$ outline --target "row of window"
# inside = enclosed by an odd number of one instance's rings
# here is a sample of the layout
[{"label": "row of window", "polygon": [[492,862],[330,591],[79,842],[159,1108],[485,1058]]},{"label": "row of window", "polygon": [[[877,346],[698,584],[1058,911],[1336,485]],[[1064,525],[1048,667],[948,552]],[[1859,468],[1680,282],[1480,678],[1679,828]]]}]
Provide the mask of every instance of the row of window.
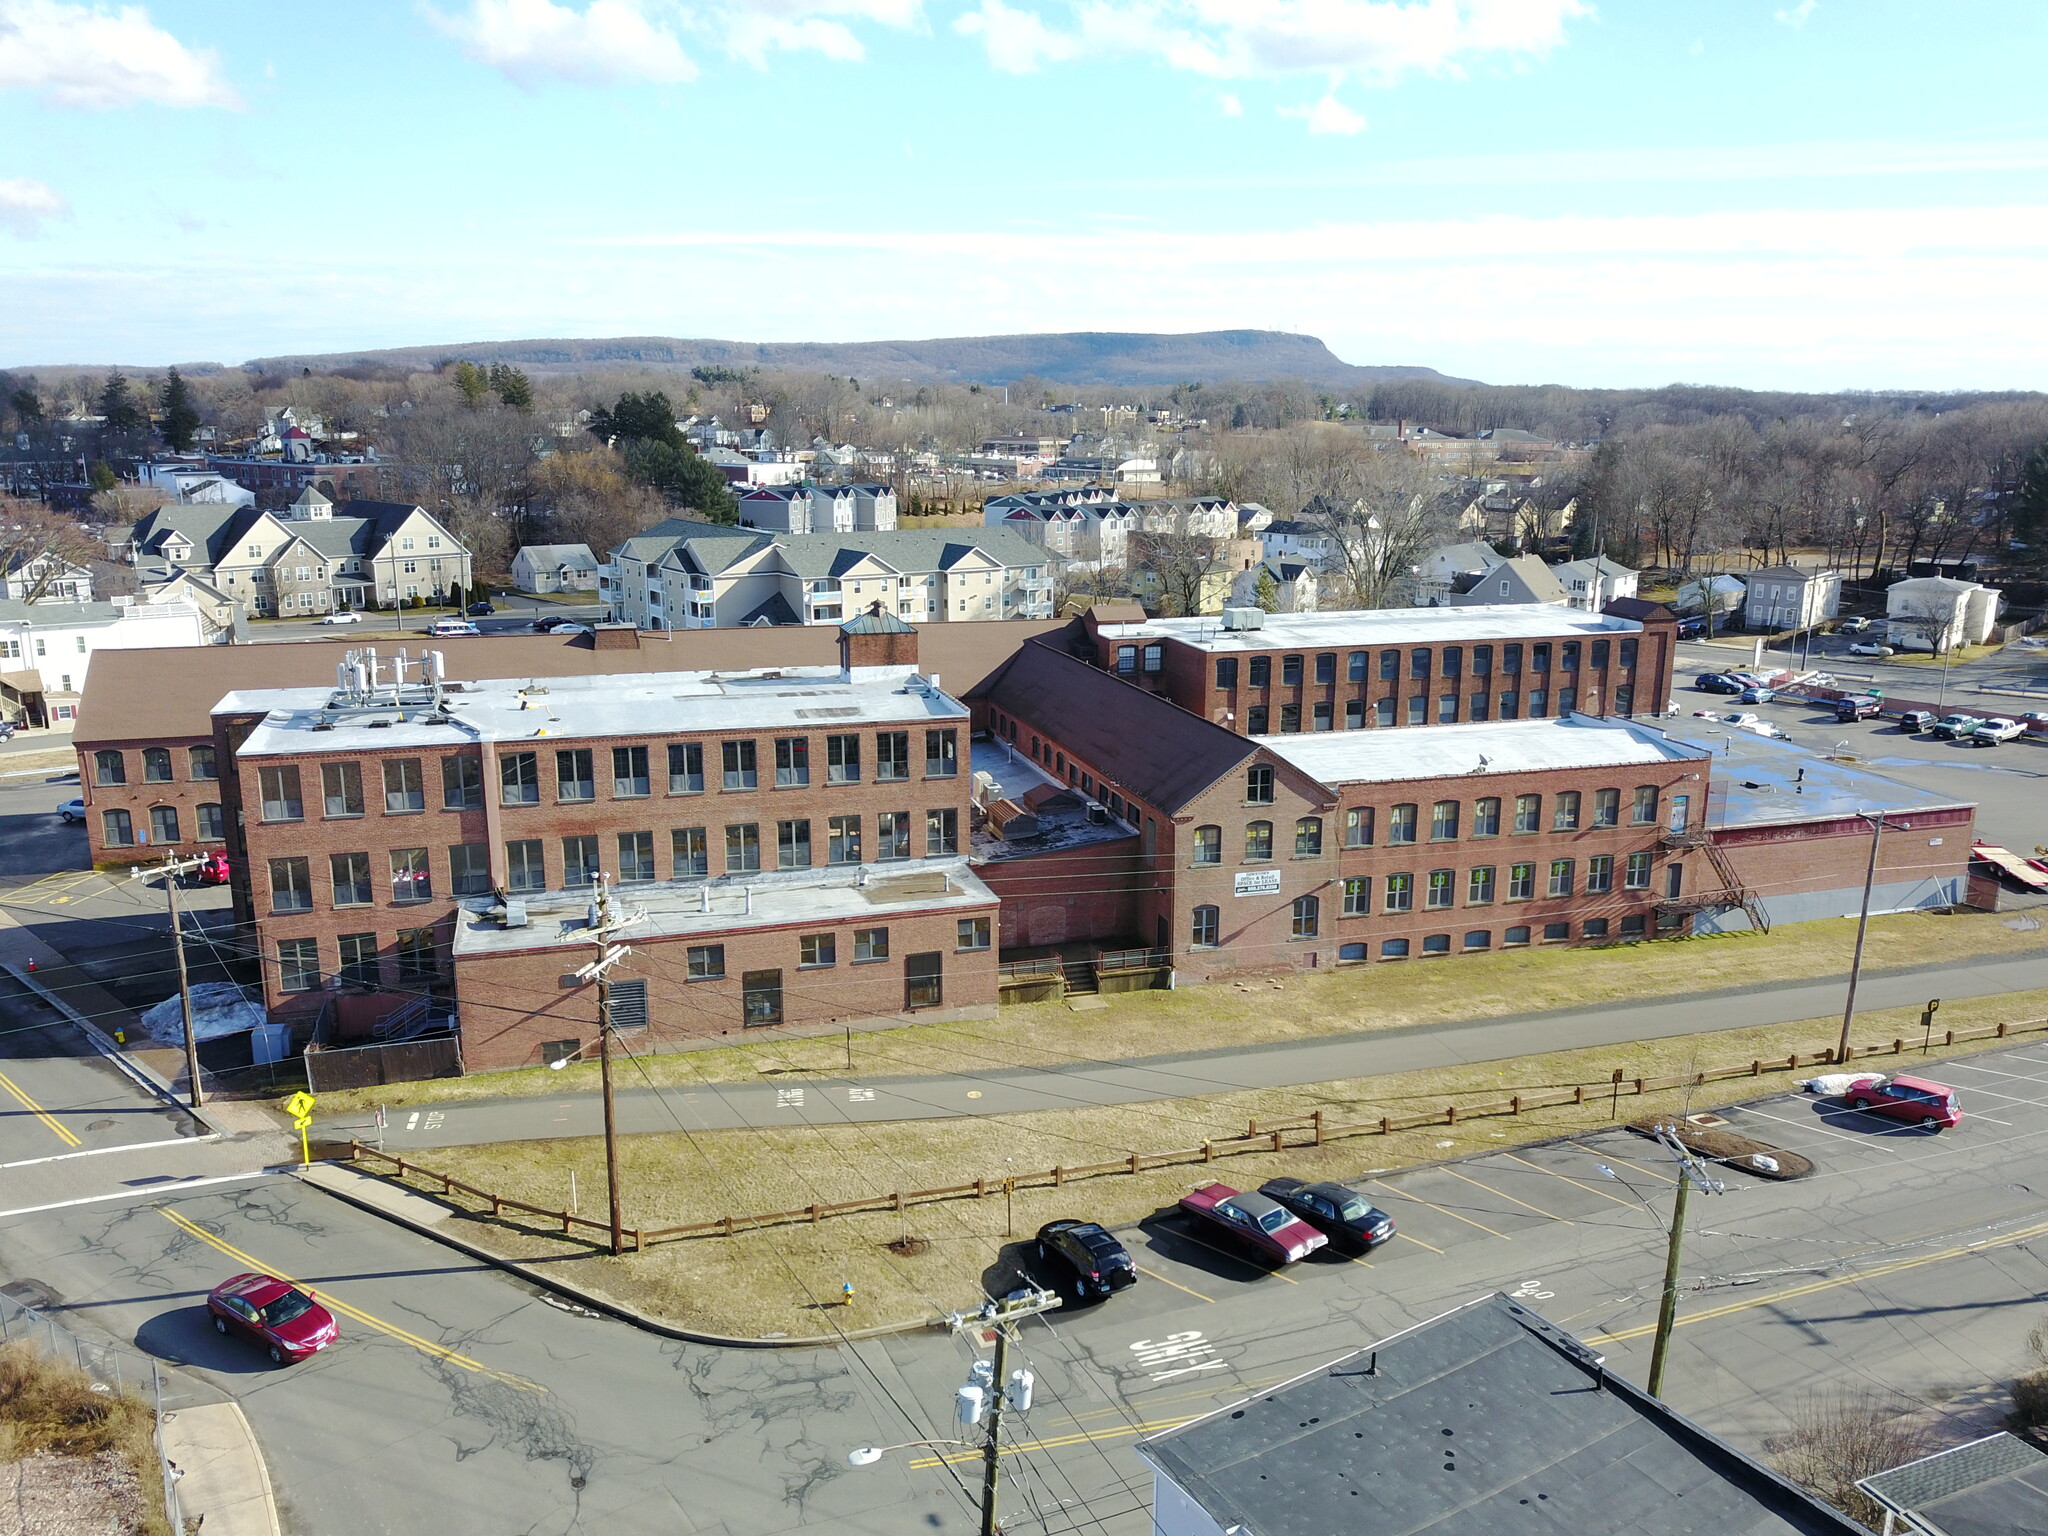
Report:
[{"label": "row of window", "polygon": [[[318,990],[323,978],[318,940],[313,938],[281,939],[277,944],[279,987],[285,994]],[[397,979],[401,982],[422,982],[437,979],[440,969],[435,929],[431,926],[397,931],[394,951]],[[337,967],[333,974],[344,984],[369,987],[380,984],[380,942],[376,933],[341,934],[337,940]]]},{"label": "row of window", "polygon": [[[1397,681],[1405,674],[1409,680],[1452,679],[1468,674],[1464,646],[1383,649],[1375,653],[1354,649],[1344,657],[1345,681],[1357,683],[1370,680]],[[1583,654],[1590,670],[1606,669],[1611,657],[1609,640],[1580,641],[1538,642],[1526,646],[1527,672],[1541,674],[1552,670],[1553,655],[1559,672],[1578,672]],[[1310,659],[1298,654],[1280,655],[1280,686],[1301,686],[1312,663],[1314,683],[1325,686],[1338,682],[1339,655],[1323,651]],[[1159,646],[1118,646],[1116,665],[1120,673],[1161,671]],[[1254,656],[1244,659],[1244,683],[1252,689],[1272,686],[1273,656]],[[1493,645],[1470,646],[1469,675],[1476,679],[1495,675]],[[1518,675],[1524,671],[1525,645],[1507,642],[1500,647],[1499,675]],[[1240,658],[1220,657],[1215,660],[1215,685],[1220,691],[1239,687]],[[1638,641],[1627,637],[1611,652],[1618,667],[1629,670],[1637,665]]]},{"label": "row of window", "polygon": [[[126,753],[112,748],[94,752],[94,783],[100,786],[121,786],[128,783]],[[142,783],[174,783],[174,757],[170,748],[150,747],[141,750]],[[211,744],[187,748],[188,778],[194,781],[213,781],[218,779],[216,750]]]},{"label": "row of window", "polygon": [[[1190,943],[1194,949],[1214,949],[1221,946],[1220,907],[1203,904],[1192,909]],[[1320,901],[1314,896],[1302,896],[1291,905],[1291,934],[1299,940],[1320,937]],[[1648,915],[1638,913],[1620,916],[1618,933],[1622,939],[1640,939],[1648,934]],[[1591,941],[1611,937],[1610,919],[1603,917],[1580,920],[1580,937]],[[1553,921],[1541,925],[1542,942],[1568,942],[1572,937],[1571,921]],[[1381,959],[1405,958],[1411,954],[1411,941],[1405,937],[1380,940]],[[1516,947],[1531,943],[1533,925],[1514,925],[1503,931],[1503,947]],[[1464,933],[1463,947],[1468,953],[1492,948],[1492,930],[1474,930]],[[1369,945],[1362,941],[1340,945],[1339,963],[1366,961],[1369,957]],[[1450,953],[1450,934],[1426,935],[1420,942],[1421,954]]]},{"label": "row of window", "polygon": [[[520,751],[499,754],[500,802],[506,806],[540,805],[544,761],[551,770],[555,803],[585,803],[597,800],[597,752],[585,747],[552,752]],[[807,736],[772,740],[768,765],[752,739],[718,743],[719,786],[725,790],[755,790],[768,773],[775,788],[803,787],[812,784],[812,742]],[[420,758],[393,758],[380,763],[382,809],[387,815],[420,812],[427,808],[424,765]],[[304,780],[297,764],[259,766],[258,784],[264,822],[304,819]],[[322,816],[332,819],[366,814],[362,765],[354,760],[323,763],[319,771]],[[482,757],[457,754],[440,759],[441,807],[448,810],[477,809],[484,804]],[[623,746],[610,749],[611,798],[648,798],[655,792],[654,761],[647,746]],[[666,747],[667,794],[699,794],[706,790],[705,747],[699,743],[676,743]],[[873,739],[872,783],[907,782],[912,778],[911,732],[878,732]],[[863,782],[863,738],[855,733],[825,737],[824,784],[838,786]],[[957,731],[949,728],[924,731],[924,775],[928,780],[958,777]]]},{"label": "row of window", "polygon": [[[368,852],[346,852],[327,855],[329,889],[335,907],[376,905],[388,874],[389,901],[402,905],[434,900],[434,877],[428,847],[387,849],[379,869]],[[517,839],[505,843],[507,888],[518,894],[591,885],[602,868],[600,837],[580,834],[559,839],[558,886],[550,886],[545,839]],[[907,860],[917,856],[913,812],[893,812],[874,817],[874,842],[865,842],[862,816],[830,817],[822,841],[827,866]],[[313,859],[288,855],[268,860],[272,910],[280,914],[313,909]],[[486,895],[492,891],[488,844],[470,843],[447,848],[448,893],[452,896]],[[658,881],[656,834],[650,830],[615,833],[616,877],[622,884]],[[669,835],[669,879],[710,876],[710,828],[675,828]],[[763,826],[755,822],[724,827],[722,874],[754,873],[764,869]],[[773,869],[798,870],[814,867],[812,823],[805,818],[774,823]],[[924,812],[922,857],[940,857],[958,853],[958,812],[950,807]]]},{"label": "row of window", "polygon": [[[1460,695],[1450,691],[1434,698],[1411,696],[1404,702],[1390,696],[1370,702],[1371,724],[1376,727],[1461,723],[1485,723],[1495,718],[1502,720],[1564,718],[1575,712],[1599,713],[1597,691],[1581,700],[1575,687],[1562,687],[1553,695],[1546,689],[1532,689],[1525,695],[1511,690],[1495,696],[1477,691],[1464,700],[1464,715],[1460,716]],[[1265,704],[1256,704],[1245,709],[1245,735],[1274,734],[1275,713]],[[1330,731],[1337,727],[1335,703],[1322,700],[1309,705],[1309,730]],[[1284,702],[1277,710],[1277,734],[1299,733],[1303,728],[1302,705]],[[1368,701],[1354,698],[1344,702],[1344,729],[1366,729],[1368,722]],[[1625,716],[1633,713],[1633,688],[1624,684],[1613,691],[1614,712]]]},{"label": "row of window", "polygon": [[[1609,788],[1593,791],[1590,814],[1581,791],[1562,791],[1551,796],[1547,818],[1542,794],[1524,794],[1513,797],[1511,834],[1518,835],[1620,827],[1621,790]],[[1465,838],[1484,839],[1501,835],[1504,798],[1492,795],[1472,801],[1470,824],[1462,824],[1463,802],[1445,799],[1430,806],[1429,841],[1446,842]],[[1386,846],[1413,845],[1420,839],[1419,803],[1402,803],[1388,807],[1384,830]],[[1375,807],[1356,807],[1345,811],[1344,848],[1372,848],[1380,825]],[[1193,829],[1190,862],[1199,867],[1223,863],[1223,828],[1210,823]],[[1298,858],[1319,857],[1323,851],[1324,820],[1312,815],[1294,823],[1293,855]],[[1246,824],[1243,859],[1249,863],[1274,857],[1274,824],[1256,819]],[[1629,825],[1642,827],[1658,825],[1660,792],[1657,786],[1640,786],[1634,791]],[[1666,824],[1673,831],[1684,831],[1690,816],[1690,795],[1672,797]],[[1249,792],[1267,797],[1252,803],[1270,803],[1271,780],[1269,776],[1252,781]]]},{"label": "row of window", "polygon": [[[1499,884],[1500,866],[1478,865],[1463,871],[1464,902],[1468,906],[1489,905],[1500,896],[1509,901],[1536,900],[1539,893],[1539,871],[1543,872],[1542,894],[1549,898],[1610,894],[1615,888],[1616,855],[1596,855],[1581,861],[1571,858],[1516,862],[1505,866],[1505,886]],[[1450,868],[1426,871],[1420,876],[1422,905],[1427,911],[1454,907],[1460,884],[1460,871]],[[1382,877],[1381,912],[1398,915],[1415,910],[1418,876],[1412,872],[1394,872]],[[1342,915],[1347,917],[1371,915],[1375,881],[1368,877],[1355,877],[1342,880]],[[1629,891],[1649,890],[1654,856],[1647,851],[1621,855],[1622,889]],[[1666,869],[1673,896],[1682,882],[1683,866],[1675,863]]]},{"label": "row of window", "polygon": [[[102,811],[102,845],[109,848],[136,846],[136,832],[132,815],[128,810],[116,808]],[[157,847],[181,842],[181,819],[177,807],[160,804],[149,809],[149,842]],[[208,802],[194,807],[195,839],[203,842],[224,840],[224,814],[221,804]]]}]

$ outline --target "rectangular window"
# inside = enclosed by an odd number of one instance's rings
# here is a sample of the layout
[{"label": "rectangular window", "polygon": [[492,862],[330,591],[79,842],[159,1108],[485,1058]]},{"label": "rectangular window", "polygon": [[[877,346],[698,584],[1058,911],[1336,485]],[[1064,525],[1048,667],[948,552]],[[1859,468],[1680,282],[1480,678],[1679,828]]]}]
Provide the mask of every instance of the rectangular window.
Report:
[{"label": "rectangular window", "polygon": [[1334,653],[1319,653],[1316,658],[1315,667],[1315,681],[1319,684],[1333,684],[1336,676],[1336,657]]},{"label": "rectangular window", "polygon": [[1234,658],[1218,658],[1215,664],[1215,687],[1219,690],[1234,690],[1238,684],[1238,660]]},{"label": "rectangular window", "polygon": [[1259,820],[1248,823],[1246,831],[1245,861],[1249,862],[1270,860],[1272,856],[1273,838],[1273,827],[1270,821]]},{"label": "rectangular window", "polygon": [[346,985],[373,987],[379,983],[379,971],[376,933],[361,934],[345,934],[338,937],[339,979]]},{"label": "rectangular window", "polygon": [[1212,904],[1195,906],[1191,911],[1190,945],[1194,948],[1215,948],[1220,942],[1220,909]]},{"label": "rectangular window", "polygon": [[1379,653],[1378,668],[1379,679],[1383,681],[1393,681],[1399,679],[1400,653],[1396,650],[1383,650]]},{"label": "rectangular window", "polygon": [[1605,918],[1584,920],[1581,927],[1581,937],[1588,939],[1605,939],[1609,932],[1609,920]]},{"label": "rectangular window", "polygon": [[725,829],[725,870],[727,874],[757,872],[760,868],[760,854],[758,825],[753,823],[727,825]]},{"label": "rectangular window", "polygon": [[1561,791],[1553,799],[1553,831],[1574,831],[1579,829],[1581,809],[1581,796],[1579,791]]},{"label": "rectangular window", "polygon": [[1364,651],[1351,651],[1347,656],[1346,679],[1351,682],[1362,682],[1367,680],[1369,667],[1368,653]]},{"label": "rectangular window", "polygon": [[1445,724],[1456,723],[1458,710],[1459,696],[1455,693],[1445,693],[1438,697],[1437,722]]},{"label": "rectangular window", "polygon": [[1547,922],[1543,927],[1542,934],[1543,942],[1555,942],[1568,941],[1571,935],[1569,922],[1563,921]]},{"label": "rectangular window", "polygon": [[1281,703],[1280,710],[1280,732],[1289,734],[1299,733],[1301,728],[1301,711],[1299,703]]},{"label": "rectangular window", "polygon": [[1297,858],[1319,857],[1322,851],[1323,823],[1319,817],[1310,817],[1297,820],[1295,832],[1294,853]]},{"label": "rectangular window", "polygon": [[942,955],[936,952],[907,955],[905,963],[905,1007],[910,1010],[940,1006],[943,999],[943,978]]},{"label": "rectangular window", "polygon": [[1266,656],[1255,656],[1249,659],[1248,674],[1248,685],[1253,688],[1264,688],[1270,685],[1271,669],[1271,658]]},{"label": "rectangular window", "polygon": [[1123,644],[1116,647],[1115,668],[1118,675],[1126,677],[1133,676],[1137,672],[1138,648],[1133,644]]},{"label": "rectangular window", "polygon": [[146,783],[173,782],[173,776],[171,755],[168,749],[152,747],[143,749],[143,778]]},{"label": "rectangular window", "polygon": [[504,753],[499,760],[502,803],[508,806],[539,804],[538,754],[531,751]]},{"label": "rectangular window", "polygon": [[1410,651],[1409,664],[1409,679],[1414,680],[1425,680],[1431,676],[1431,651],[1427,648],[1417,648]]},{"label": "rectangular window", "polygon": [[908,780],[911,774],[907,732],[879,732],[876,738],[876,782]]},{"label": "rectangular window", "polygon": [[808,869],[812,867],[810,825],[809,819],[780,820],[777,825],[778,868],[784,870]]},{"label": "rectangular window", "polygon": [[1374,811],[1370,808],[1354,808],[1346,811],[1346,828],[1345,843],[1347,847],[1358,848],[1372,846],[1374,838]]},{"label": "rectangular window", "polygon": [[1411,726],[1419,726],[1426,723],[1428,700],[1421,696],[1414,696],[1407,699],[1406,723]]},{"label": "rectangular window", "polygon": [[561,843],[563,862],[563,884],[565,889],[594,884],[601,869],[597,837],[593,834],[562,838]]},{"label": "rectangular window", "polygon": [[958,919],[956,927],[956,951],[982,951],[991,948],[991,922],[987,916]]},{"label": "rectangular window", "polygon": [[1630,716],[1633,712],[1633,699],[1634,689],[1632,685],[1619,685],[1613,691],[1613,706],[1616,713],[1623,716]]},{"label": "rectangular window", "polygon": [[1619,825],[1620,794],[1618,789],[1606,788],[1595,791],[1592,825],[1597,828],[1611,828]]},{"label": "rectangular window", "polygon": [[1303,658],[1298,654],[1282,656],[1282,685],[1290,687],[1300,685],[1303,677]]},{"label": "rectangular window", "polygon": [[566,802],[587,802],[595,799],[593,753],[588,749],[569,749],[556,751],[557,799]]},{"label": "rectangular window", "polygon": [[626,746],[612,748],[613,794],[615,798],[640,798],[649,796],[651,789],[648,748],[644,746]]},{"label": "rectangular window", "polygon": [[1501,669],[1502,674],[1519,674],[1521,670],[1523,646],[1518,643],[1509,643],[1502,646]]},{"label": "rectangular window", "polygon": [[160,805],[151,808],[150,815],[152,841],[159,846],[173,845],[181,841],[177,808],[169,805]]},{"label": "rectangular window", "polygon": [[335,762],[322,764],[323,815],[328,818],[360,817],[364,814],[360,767],[357,762]]},{"label": "rectangular window", "polygon": [[952,808],[934,808],[926,812],[925,857],[935,857],[952,855],[958,852],[958,812]]},{"label": "rectangular window", "polygon": [[1632,637],[1620,641],[1618,647],[1618,665],[1626,669],[1636,667],[1638,641]]},{"label": "rectangular window", "polygon": [[885,927],[853,930],[854,951],[853,958],[855,963],[882,961],[889,958],[889,930]]},{"label": "rectangular window", "polygon": [[800,935],[799,942],[799,968],[826,968],[836,964],[836,936],[831,933]]},{"label": "rectangular window", "polygon": [[1342,883],[1342,916],[1349,917],[1370,915],[1371,905],[1371,880],[1363,878],[1345,878]]},{"label": "rectangular window", "polygon": [[218,802],[204,802],[195,807],[197,825],[196,835],[200,841],[214,841],[225,840],[223,807]]},{"label": "rectangular window", "polygon": [[1481,905],[1493,903],[1495,894],[1495,868],[1491,866],[1476,866],[1468,873],[1467,905]]},{"label": "rectangular window", "polygon": [[1413,804],[1401,804],[1391,807],[1389,816],[1388,841],[1390,845],[1413,844],[1417,839],[1417,827],[1418,807]]},{"label": "rectangular window", "polygon": [[309,860],[303,856],[269,859],[268,864],[272,911],[276,913],[310,911],[313,905],[309,873]]},{"label": "rectangular window", "polygon": [[330,854],[330,870],[334,906],[366,906],[374,903],[368,853],[363,852]]},{"label": "rectangular window", "polygon": [[193,746],[189,750],[189,777],[195,781],[212,781],[218,778],[216,751],[213,746]]},{"label": "rectangular window", "polygon": [[1374,702],[1375,724],[1381,727],[1392,727],[1396,722],[1397,701],[1391,697],[1383,697]]},{"label": "rectangular window", "polygon": [[689,946],[686,951],[686,978],[691,981],[721,979],[725,976],[725,958],[723,944]]},{"label": "rectangular window", "polygon": [[393,849],[389,854],[393,901],[401,904],[425,902],[432,899],[431,876],[427,849],[423,848]]},{"label": "rectangular window", "polygon": [[1498,697],[1498,715],[1502,721],[1511,721],[1519,718],[1520,704],[1520,695],[1514,692],[1503,692]]},{"label": "rectangular window", "polygon": [[1387,913],[1404,913],[1412,910],[1413,888],[1413,876],[1407,873],[1399,873],[1386,876],[1383,911]]},{"label": "rectangular window", "polygon": [[698,743],[678,743],[668,746],[669,793],[674,794],[691,794],[704,792],[703,747]]},{"label": "rectangular window", "polygon": [[847,784],[860,782],[860,739],[858,735],[843,734],[827,736],[827,784]]},{"label": "rectangular window", "polygon": [[1410,953],[1410,940],[1403,938],[1383,940],[1380,947],[1381,958],[1385,960],[1408,957]]},{"label": "rectangular window", "polygon": [[649,831],[630,831],[617,833],[618,865],[618,878],[621,883],[651,883],[657,879],[655,861],[653,832]]},{"label": "rectangular window", "polygon": [[384,807],[387,814],[422,812],[425,807],[422,760],[415,758],[388,759],[383,763]]},{"label": "rectangular window", "polygon": [[1221,863],[1221,827],[1212,825],[1205,825],[1194,829],[1192,845],[1192,863],[1197,866],[1213,866]]},{"label": "rectangular window", "polygon": [[1142,670],[1149,675],[1161,672],[1163,665],[1163,648],[1159,643],[1144,645],[1142,653]]},{"label": "rectangular window", "polygon": [[1274,804],[1275,781],[1273,768],[1266,765],[1253,765],[1247,773],[1246,802],[1250,804]]},{"label": "rectangular window", "polygon": [[875,855],[877,862],[909,859],[910,855],[910,817],[908,812],[885,813],[877,815],[877,841]]},{"label": "rectangular window", "polygon": [[1262,704],[1250,706],[1247,710],[1247,734],[1254,736],[1266,734],[1268,730],[1269,716],[1268,706]]},{"label": "rectangular window", "polygon": [[1591,668],[1597,670],[1606,668],[1609,662],[1610,644],[1607,640],[1596,640],[1591,643],[1589,664]]},{"label": "rectangular window", "polygon": [[1559,650],[1560,670],[1566,672],[1574,672],[1578,670],[1580,655],[1580,644],[1574,641],[1561,643]]},{"label": "rectangular window", "polygon": [[807,786],[810,782],[808,737],[775,739],[776,773],[775,783],[778,788]]},{"label": "rectangular window", "polygon": [[547,890],[543,845],[540,839],[507,841],[507,888],[514,893],[527,893]]},{"label": "rectangular window", "polygon": [[1575,712],[1577,707],[1577,689],[1570,687],[1562,687],[1557,692],[1557,714],[1559,718],[1566,718]]},{"label": "rectangular window", "polygon": [[1648,852],[1629,853],[1626,857],[1624,877],[1624,887],[1628,890],[1646,890],[1650,888],[1652,857]]},{"label": "rectangular window", "polygon": [[320,986],[317,940],[310,938],[279,940],[277,946],[280,992],[299,993],[315,990]]},{"label": "rectangular window", "polygon": [[1529,900],[1534,898],[1535,888],[1535,864],[1528,862],[1514,864],[1510,866],[1507,896],[1508,900]]},{"label": "rectangular window", "polygon": [[925,777],[930,778],[952,778],[958,775],[957,731],[953,729],[935,729],[925,731]]},{"label": "rectangular window", "polygon": [[1548,672],[1550,663],[1551,647],[1548,643],[1535,643],[1530,648],[1530,672],[1540,674]]},{"label": "rectangular window", "polygon": [[1657,824],[1658,814],[1659,791],[1656,786],[1639,786],[1634,793],[1632,816],[1632,825],[1649,826]]},{"label": "rectangular window", "polygon": [[1448,680],[1458,679],[1462,669],[1462,650],[1458,647],[1447,647],[1441,653],[1439,665],[1443,677]]},{"label": "rectangular window", "polygon": [[1492,670],[1492,647],[1487,645],[1473,647],[1470,672],[1474,679],[1490,677]]},{"label": "rectangular window", "polygon": [[708,832],[703,826],[672,829],[672,878],[680,879],[708,876]]},{"label": "rectangular window", "polygon": [[1609,855],[1597,855],[1589,858],[1587,862],[1585,889],[1588,894],[1605,894],[1611,892],[1613,887],[1613,857]]},{"label": "rectangular window", "polygon": [[1574,890],[1574,861],[1570,859],[1555,859],[1550,862],[1548,889],[1548,895],[1552,898],[1570,897]]},{"label": "rectangular window", "polygon": [[722,785],[725,790],[749,790],[758,787],[756,744],[752,740],[725,741],[721,745],[722,767]]},{"label": "rectangular window", "polygon": [[1363,729],[1365,722],[1365,700],[1355,698],[1345,701],[1345,729]]},{"label": "rectangular window", "polygon": [[460,755],[442,758],[441,765],[444,810],[458,810],[479,808],[483,805],[482,761],[479,756]]},{"label": "rectangular window", "polygon": [[1458,837],[1460,804],[1453,799],[1434,803],[1432,810],[1432,841],[1454,840]]},{"label": "rectangular window", "polygon": [[1527,717],[1531,719],[1545,718],[1548,706],[1548,695],[1545,689],[1531,689],[1527,695]]},{"label": "rectangular window", "polygon": [[1516,834],[1534,833],[1540,831],[1541,813],[1541,796],[1536,794],[1525,794],[1516,797],[1515,804],[1513,830]]},{"label": "rectangular window", "polygon": [[489,894],[492,888],[487,844],[466,844],[449,847],[449,854],[452,895],[468,896]]},{"label": "rectangular window", "polygon": [[833,865],[858,864],[862,859],[861,838],[861,818],[857,816],[836,816],[828,819],[828,862]]},{"label": "rectangular window", "polygon": [[259,767],[258,776],[262,819],[266,822],[295,821],[304,819],[298,766]]},{"label": "rectangular window", "polygon": [[1483,692],[1475,692],[1470,695],[1467,701],[1467,718],[1469,723],[1484,723],[1490,719],[1490,696]]},{"label": "rectangular window", "polygon": [[1455,870],[1440,869],[1428,872],[1425,896],[1425,907],[1432,910],[1448,909],[1453,905],[1455,885]]}]

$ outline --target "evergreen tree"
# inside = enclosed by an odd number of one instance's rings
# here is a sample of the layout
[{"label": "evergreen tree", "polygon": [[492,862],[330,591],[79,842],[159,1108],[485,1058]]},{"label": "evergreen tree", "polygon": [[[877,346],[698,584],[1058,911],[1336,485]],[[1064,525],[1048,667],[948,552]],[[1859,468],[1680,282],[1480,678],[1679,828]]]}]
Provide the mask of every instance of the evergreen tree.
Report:
[{"label": "evergreen tree", "polygon": [[9,405],[23,429],[43,424],[46,418],[44,408],[34,389],[29,386],[15,389],[9,398]]},{"label": "evergreen tree", "polygon": [[535,398],[530,381],[519,367],[494,362],[488,370],[488,383],[506,407],[522,411],[531,411]]},{"label": "evergreen tree", "polygon": [[1256,589],[1256,602],[1258,607],[1268,613],[1278,612],[1279,592],[1277,583],[1270,569],[1261,567]]},{"label": "evergreen tree", "polygon": [[474,409],[480,406],[484,398],[491,390],[491,384],[487,374],[473,363],[465,360],[456,364],[454,374],[455,385],[469,407]]},{"label": "evergreen tree", "polygon": [[603,441],[619,440],[622,445],[637,439],[679,449],[687,446],[676,424],[674,409],[668,397],[658,390],[643,394],[625,393],[611,409],[600,407],[593,413],[588,429]]},{"label": "evergreen tree", "polygon": [[165,443],[174,450],[182,452],[191,448],[201,418],[192,401],[189,385],[184,381],[176,368],[172,367],[168,372],[161,393],[163,416],[161,429]]},{"label": "evergreen tree", "polygon": [[140,431],[146,426],[146,415],[134,398],[128,380],[117,369],[108,373],[99,398],[100,414],[105,418],[105,430],[111,434],[122,434]]},{"label": "evergreen tree", "polygon": [[103,461],[94,461],[89,468],[88,481],[94,493],[111,491],[117,488],[119,484],[118,476],[110,466]]},{"label": "evergreen tree", "polygon": [[676,506],[693,511],[704,521],[726,524],[738,523],[737,499],[721,472],[686,444],[673,445],[645,438],[626,440],[623,456],[628,474],[638,482],[661,491]]}]

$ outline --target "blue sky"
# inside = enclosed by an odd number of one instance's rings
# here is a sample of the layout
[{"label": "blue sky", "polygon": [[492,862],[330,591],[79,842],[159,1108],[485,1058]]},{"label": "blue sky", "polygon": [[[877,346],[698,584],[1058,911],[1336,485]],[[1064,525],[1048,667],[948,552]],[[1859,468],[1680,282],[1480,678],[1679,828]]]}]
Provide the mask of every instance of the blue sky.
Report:
[{"label": "blue sky", "polygon": [[2048,109],[2038,85],[2048,6],[2029,0],[1033,0],[364,0],[325,6],[0,0],[0,366],[115,361],[136,364],[532,336],[649,334],[831,340],[1077,329],[1184,330],[1249,326],[1312,332],[1354,363],[1416,363],[1499,382],[1647,385],[1679,380],[1767,387],[2048,388]]}]

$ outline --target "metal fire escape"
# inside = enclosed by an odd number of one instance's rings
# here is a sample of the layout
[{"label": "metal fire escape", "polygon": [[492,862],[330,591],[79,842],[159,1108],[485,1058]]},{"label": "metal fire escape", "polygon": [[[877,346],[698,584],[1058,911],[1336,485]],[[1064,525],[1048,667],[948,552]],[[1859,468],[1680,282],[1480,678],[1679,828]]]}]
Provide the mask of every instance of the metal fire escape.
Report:
[{"label": "metal fire escape", "polygon": [[1657,904],[1660,915],[1687,917],[1705,911],[1723,911],[1738,907],[1744,911],[1755,931],[1769,933],[1769,918],[1756,892],[1745,884],[1728,856],[1704,824],[1695,824],[1683,830],[1665,832],[1660,840],[1662,848],[1674,852],[1705,851],[1717,883],[1705,885],[1694,894],[1666,899]]}]

